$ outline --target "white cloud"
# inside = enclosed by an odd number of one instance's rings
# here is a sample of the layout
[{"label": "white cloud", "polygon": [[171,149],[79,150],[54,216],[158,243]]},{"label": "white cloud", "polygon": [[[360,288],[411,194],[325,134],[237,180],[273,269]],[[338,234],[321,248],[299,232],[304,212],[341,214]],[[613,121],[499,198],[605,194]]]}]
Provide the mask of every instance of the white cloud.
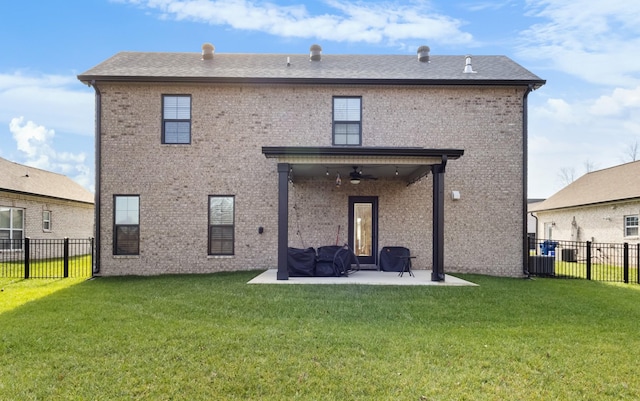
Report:
[{"label": "white cloud", "polygon": [[341,42],[396,43],[403,40],[418,39],[439,42],[445,44],[471,44],[472,35],[461,30],[462,21],[435,13],[429,8],[426,2],[416,1],[405,4],[398,2],[375,3],[326,0],[325,4],[336,11],[334,14],[311,15],[304,5],[284,6],[267,2],[218,0],[129,0],[128,3],[159,11],[161,18],[202,22],[214,25],[227,25],[235,29],[264,32],[276,36],[300,38],[312,38]]},{"label": "white cloud", "polygon": [[523,56],[544,61],[556,69],[578,77],[588,82],[601,85],[613,85],[621,87],[636,86],[640,84],[640,23],[640,3],[626,0],[609,0],[604,2],[596,0],[528,0],[530,16],[543,19],[543,22],[533,25],[522,33],[522,39],[519,51]]},{"label": "white cloud", "polygon": [[9,129],[17,145],[17,149],[24,154],[26,160],[24,164],[41,169],[60,173],[68,176],[87,188],[93,190],[93,177],[91,168],[86,165],[87,157],[85,153],[58,152],[53,147],[53,143],[55,136],[55,131],[30,121],[25,122],[24,117],[20,117],[11,119],[9,125]]},{"label": "white cloud", "polygon": [[[590,110],[593,114],[603,116],[617,116],[624,115],[632,109],[640,109],[640,85],[634,89],[630,89],[616,88],[611,95],[602,96],[596,100]],[[635,111],[635,114],[640,113],[640,111]]]},{"label": "white cloud", "polygon": [[94,136],[94,97],[93,90],[85,87],[73,76],[48,75],[34,74],[28,75],[22,72],[14,72],[12,73],[0,73],[0,124],[8,124],[11,119],[18,115],[25,116],[28,120],[37,121],[46,121],[48,126],[54,126],[61,131],[84,136]]},{"label": "white cloud", "polygon": [[[531,197],[546,197],[562,188],[563,184],[559,178],[559,173],[563,168],[574,169],[577,177],[584,173],[586,160],[592,162],[597,169],[609,167],[625,162],[626,150],[631,143],[640,142],[640,113],[629,112],[634,108],[638,108],[637,90],[618,90],[613,91],[609,96],[573,100],[559,98],[543,99],[532,97],[529,110],[529,190]],[[625,118],[620,117],[621,113],[627,114]]]},{"label": "white cloud", "polygon": [[577,106],[569,103],[563,99],[552,98],[547,100],[547,102],[533,111],[537,116],[537,118],[548,120],[552,120],[562,124],[577,124],[583,121],[584,119],[579,110],[577,110]]}]

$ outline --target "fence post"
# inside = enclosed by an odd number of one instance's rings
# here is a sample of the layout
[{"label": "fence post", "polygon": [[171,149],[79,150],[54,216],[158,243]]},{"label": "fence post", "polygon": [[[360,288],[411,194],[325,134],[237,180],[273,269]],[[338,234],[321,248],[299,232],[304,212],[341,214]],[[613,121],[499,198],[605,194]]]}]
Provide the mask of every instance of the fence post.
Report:
[{"label": "fence post", "polygon": [[25,255],[24,262],[24,278],[27,279],[30,277],[30,239],[27,237],[25,237],[24,242],[24,251]]},{"label": "fence post", "polygon": [[591,280],[591,247],[592,243],[588,240],[586,243],[586,278],[587,280]]},{"label": "fence post", "polygon": [[636,244],[636,275],[637,283],[640,284],[640,243]]},{"label": "fence post", "polygon": [[69,275],[69,238],[65,236],[64,240],[63,259],[63,277],[68,279]]},{"label": "fence post", "polygon": [[624,259],[623,266],[623,275],[624,283],[628,284],[629,282],[629,244],[625,242],[623,245],[623,255]]}]

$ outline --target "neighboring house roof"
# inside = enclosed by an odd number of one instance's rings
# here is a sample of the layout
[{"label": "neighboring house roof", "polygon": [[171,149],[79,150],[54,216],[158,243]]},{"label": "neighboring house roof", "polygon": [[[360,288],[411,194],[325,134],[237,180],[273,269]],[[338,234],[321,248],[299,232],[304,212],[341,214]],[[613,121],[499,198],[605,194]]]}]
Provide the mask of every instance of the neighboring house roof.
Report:
[{"label": "neighboring house roof", "polygon": [[531,211],[539,211],[598,204],[607,202],[640,199],[640,161],[636,161],[617,166],[588,173],[579,178],[543,202],[532,207]]},{"label": "neighboring house roof", "polygon": [[464,73],[467,56],[429,56],[429,62],[420,62],[416,56],[404,55],[323,55],[320,61],[311,61],[308,54],[214,54],[212,59],[203,61],[201,53],[120,52],[77,77],[89,85],[92,80],[107,81],[155,82],[162,81],[203,82],[302,83],[331,84],[345,83],[358,84],[451,85],[532,85],[537,88],[543,85],[545,81],[505,56],[472,56],[471,63],[474,73]]},{"label": "neighboring house roof", "polygon": [[0,157],[0,191],[35,195],[94,204],[94,195],[83,187],[71,179],[61,174],[51,172],[15,163]]}]

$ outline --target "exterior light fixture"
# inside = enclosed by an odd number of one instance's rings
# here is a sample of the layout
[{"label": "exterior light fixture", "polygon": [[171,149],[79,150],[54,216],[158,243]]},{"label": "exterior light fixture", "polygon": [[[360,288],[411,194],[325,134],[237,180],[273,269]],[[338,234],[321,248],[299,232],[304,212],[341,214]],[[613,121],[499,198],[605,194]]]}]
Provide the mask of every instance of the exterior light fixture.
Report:
[{"label": "exterior light fixture", "polygon": [[358,184],[360,183],[360,179],[356,177],[351,177],[350,182],[350,183],[356,185],[354,184]]},{"label": "exterior light fixture", "polygon": [[342,181],[341,180],[340,175],[338,172],[336,176],[336,182],[335,180],[336,186],[337,187],[339,187],[340,186]]}]

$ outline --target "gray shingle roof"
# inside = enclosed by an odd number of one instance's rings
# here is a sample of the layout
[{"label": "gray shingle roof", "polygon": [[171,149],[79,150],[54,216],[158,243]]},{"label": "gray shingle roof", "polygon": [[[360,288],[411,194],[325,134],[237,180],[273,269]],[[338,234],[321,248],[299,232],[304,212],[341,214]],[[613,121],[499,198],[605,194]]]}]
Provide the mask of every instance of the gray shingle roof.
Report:
[{"label": "gray shingle roof", "polygon": [[[121,52],[78,76],[81,81],[88,83],[92,80],[133,81],[219,81],[223,82],[270,81],[286,82],[307,81],[318,83],[331,83],[337,81],[348,81],[352,83],[454,84],[488,84],[499,85],[532,83],[537,87],[543,85],[545,81],[505,56],[472,56],[473,75],[464,73],[465,56],[430,56],[430,63],[420,62],[416,56],[402,55],[323,55],[321,61],[310,61],[309,55],[293,54],[215,54],[212,60],[203,60],[200,53]],[[287,66],[288,57],[291,65]]]},{"label": "gray shingle roof", "polygon": [[30,194],[75,201],[94,204],[94,195],[77,183],[69,178],[63,175],[15,163],[0,157],[0,191],[5,190],[12,192]]},{"label": "gray shingle roof", "polygon": [[539,211],[597,204],[615,201],[640,199],[640,160],[613,167],[592,172],[584,175],[544,201],[532,207],[530,211]]}]

